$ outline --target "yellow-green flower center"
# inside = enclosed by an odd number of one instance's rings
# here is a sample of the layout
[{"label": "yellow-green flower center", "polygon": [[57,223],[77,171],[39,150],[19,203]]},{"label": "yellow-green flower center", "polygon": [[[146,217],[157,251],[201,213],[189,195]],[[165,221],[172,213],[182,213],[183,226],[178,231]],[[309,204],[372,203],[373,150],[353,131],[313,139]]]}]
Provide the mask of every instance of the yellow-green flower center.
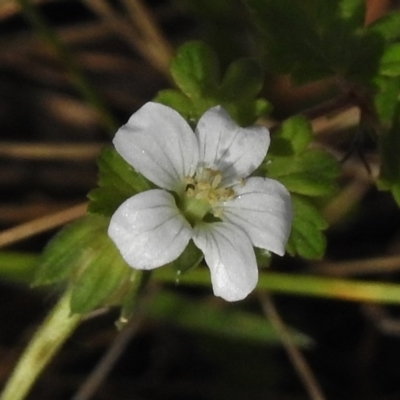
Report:
[{"label": "yellow-green flower center", "polygon": [[186,177],[184,182],[186,186],[183,202],[183,212],[188,220],[193,223],[201,221],[206,214],[211,214],[215,217],[220,217],[222,213],[222,207],[217,207],[223,202],[232,198],[235,194],[232,187],[226,187],[221,185],[222,175],[220,171],[215,170],[208,168],[203,168],[191,177]]}]

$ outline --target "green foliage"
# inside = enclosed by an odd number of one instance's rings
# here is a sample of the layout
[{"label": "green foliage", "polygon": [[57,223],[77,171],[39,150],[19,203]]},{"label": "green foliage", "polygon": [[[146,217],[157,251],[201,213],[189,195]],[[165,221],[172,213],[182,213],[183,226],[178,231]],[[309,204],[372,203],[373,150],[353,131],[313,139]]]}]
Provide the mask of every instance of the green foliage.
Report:
[{"label": "green foliage", "polygon": [[400,39],[400,14],[397,10],[396,12],[389,13],[385,15],[368,26],[368,32],[375,33],[382,37],[385,41],[389,42],[391,41]]},{"label": "green foliage", "polygon": [[393,120],[396,115],[398,104],[400,89],[400,77],[388,77],[383,76],[375,78],[376,92],[374,98],[374,104],[376,112],[381,123],[385,126],[391,126]]},{"label": "green foliage", "polygon": [[119,291],[125,292],[125,288],[132,270],[123,260],[120,254],[105,232],[95,239],[98,246],[97,254],[92,256],[91,260],[86,260],[87,263],[85,268],[73,284],[73,290],[71,300],[71,311],[74,313],[85,313],[93,310],[101,306],[112,304],[115,301],[119,300],[118,295]]},{"label": "green foliage", "polygon": [[378,134],[380,158],[380,177],[377,185],[379,189],[386,190],[390,190],[396,202],[400,207],[400,164],[399,160],[400,144],[400,127],[399,116],[400,107],[399,103],[400,85],[400,12],[395,12],[386,15],[368,27],[369,31],[379,35],[385,40],[385,47],[379,65],[379,71],[374,80],[374,90],[373,100],[377,116],[379,120],[376,125],[378,126]]},{"label": "green foliage", "polygon": [[284,184],[290,192],[310,196],[318,196],[331,195],[335,187],[335,179],[338,174],[338,166],[335,160],[324,151],[315,149],[310,149],[290,157],[283,157],[279,156],[275,157],[272,155],[268,158],[271,162],[268,166],[268,172],[270,176]]},{"label": "green foliage", "polygon": [[98,160],[99,173],[98,182],[98,187],[89,192],[88,197],[90,200],[88,208],[89,212],[107,216],[111,216],[118,207],[123,202],[130,197],[139,192],[147,190],[151,188],[152,184],[148,181],[140,174],[135,171],[114,149],[107,147],[102,151]]},{"label": "green foliage", "polygon": [[33,283],[35,285],[44,285],[68,281],[72,288],[71,311],[75,313],[86,313],[98,307],[119,302],[129,289],[131,269],[122,259],[119,252],[107,235],[108,219],[99,215],[88,215],[66,227],[47,245]]},{"label": "green foliage", "polygon": [[292,193],[292,203],[294,214],[291,233],[287,247],[287,251],[292,255],[297,254],[308,259],[317,259],[323,256],[325,249],[325,238],[321,231],[327,228],[327,224],[318,210],[313,203],[312,197],[328,196],[333,194],[339,172],[338,164],[332,156],[323,150],[308,148],[312,138],[312,131],[309,122],[301,116],[295,116],[285,121],[273,136],[267,158],[262,167],[267,177],[280,181]]},{"label": "green foliage", "polygon": [[340,0],[336,1],[326,0],[246,0],[249,6],[256,22],[263,31],[268,54],[268,60],[278,73],[290,73],[295,81],[302,83],[335,75],[360,81],[368,81],[375,76],[378,66],[379,59],[383,49],[383,41],[379,35],[364,28],[365,0]]},{"label": "green foliage", "polygon": [[335,181],[339,171],[338,165],[334,158],[324,151],[317,149],[307,148],[312,138],[312,132],[311,127],[307,120],[299,116],[295,116],[285,121],[280,128],[274,135],[272,141],[264,166],[266,168],[268,177],[278,180],[285,185],[290,192],[310,196],[323,196],[332,194],[335,188]]},{"label": "green foliage", "polygon": [[389,130],[382,135],[380,139],[381,165],[380,178],[378,184],[379,189],[390,190],[399,207],[400,205],[400,131],[400,122],[399,107],[398,105],[396,111],[397,117]]},{"label": "green foliage", "polygon": [[258,62],[249,58],[237,60],[229,66],[221,80],[219,61],[214,51],[201,42],[190,42],[181,46],[172,60],[170,69],[171,75],[179,90],[169,89],[160,91],[155,100],[173,108],[179,112],[188,120],[197,121],[206,110],[215,105],[222,105],[240,125],[248,125],[254,122],[256,118],[267,113],[270,108],[269,103],[262,99],[255,99],[263,86],[263,72]]},{"label": "green foliage", "polygon": [[105,229],[105,219],[102,217],[91,216],[83,218],[71,223],[62,229],[48,244],[44,250],[36,275],[34,278],[33,285],[46,285],[56,283],[67,280],[73,272],[78,274],[80,270],[84,269],[88,262],[97,256],[97,253],[99,244],[96,244],[97,238],[100,237]]},{"label": "green foliage", "polygon": [[248,34],[248,17],[242,0],[176,0],[180,3],[193,14],[198,17],[198,20],[202,27],[204,40],[212,46],[217,52],[223,64],[228,60],[232,60],[243,56],[249,54],[248,40],[243,40],[244,35]]},{"label": "green foliage", "polygon": [[167,265],[169,265],[177,271],[177,278],[179,278],[179,275],[199,265],[203,258],[203,254],[194,244],[192,240],[191,240],[181,255],[176,259]]},{"label": "green foliage", "polygon": [[175,56],[171,61],[170,70],[172,77],[180,90],[190,98],[199,98],[206,97],[207,93],[212,93],[214,89],[218,84],[220,79],[220,70],[218,58],[214,51],[213,51],[201,42],[194,42],[185,44],[179,48]]},{"label": "green foliage", "polygon": [[[245,0],[256,23],[261,29],[264,35],[269,65],[278,73],[288,73],[299,84],[335,75],[339,91],[344,90],[356,95],[352,97],[361,110],[361,124],[377,136],[382,135],[380,153],[383,173],[379,184],[380,188],[390,188],[397,200],[399,194],[393,171],[398,159],[391,148],[392,143],[395,149],[399,133],[392,130],[392,125],[397,125],[400,84],[400,12],[394,12],[386,15],[369,25],[365,26],[365,0]],[[322,183],[328,176],[323,174],[330,169],[328,159],[324,160],[324,156],[316,152],[293,161],[293,165],[285,165],[285,160],[278,160],[270,167],[270,172],[293,192],[305,195],[321,195],[330,188]],[[321,175],[316,165],[320,165],[323,171]]]},{"label": "green foliage", "polygon": [[400,43],[393,43],[386,48],[381,58],[380,63],[380,71],[379,69],[380,74],[384,76],[395,77],[400,75]]},{"label": "green foliage", "polygon": [[319,259],[324,255],[326,244],[326,240],[322,230],[326,229],[328,225],[318,209],[314,206],[310,200],[304,197],[292,194],[293,220],[291,234],[287,246],[288,253],[292,255],[298,254],[298,255],[307,259]]}]

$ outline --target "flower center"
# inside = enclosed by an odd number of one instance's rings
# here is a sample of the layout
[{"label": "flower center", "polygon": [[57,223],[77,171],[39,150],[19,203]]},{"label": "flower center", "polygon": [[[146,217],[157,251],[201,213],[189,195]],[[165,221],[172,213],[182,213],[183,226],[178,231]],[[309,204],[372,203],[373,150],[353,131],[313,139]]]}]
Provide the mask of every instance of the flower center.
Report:
[{"label": "flower center", "polygon": [[217,207],[220,203],[233,198],[235,193],[232,187],[227,187],[221,186],[222,176],[221,172],[219,171],[208,168],[202,168],[192,177],[186,177],[184,182],[186,185],[183,204],[183,212],[188,220],[191,222],[198,222],[202,220],[206,214],[210,213],[215,217],[220,217],[222,213],[222,208]]}]

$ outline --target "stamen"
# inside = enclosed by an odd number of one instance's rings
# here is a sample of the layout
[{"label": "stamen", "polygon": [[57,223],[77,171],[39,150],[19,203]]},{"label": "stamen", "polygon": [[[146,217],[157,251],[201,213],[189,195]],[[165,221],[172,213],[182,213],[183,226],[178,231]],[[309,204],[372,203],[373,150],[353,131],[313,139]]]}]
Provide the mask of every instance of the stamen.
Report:
[{"label": "stamen", "polygon": [[[235,193],[232,187],[220,187],[222,180],[222,175],[220,171],[209,168],[202,168],[192,177],[186,177],[184,181],[186,184],[186,197],[204,202],[205,201],[210,205],[209,212],[216,217],[221,217],[224,208],[217,206],[222,202],[226,201],[234,197]],[[214,208],[218,207],[218,209]]]}]

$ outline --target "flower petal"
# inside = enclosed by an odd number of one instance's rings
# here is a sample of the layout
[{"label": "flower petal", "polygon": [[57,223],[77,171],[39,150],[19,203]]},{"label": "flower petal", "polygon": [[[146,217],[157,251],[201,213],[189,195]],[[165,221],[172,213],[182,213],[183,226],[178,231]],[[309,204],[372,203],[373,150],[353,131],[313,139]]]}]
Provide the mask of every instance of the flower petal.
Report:
[{"label": "flower petal", "polygon": [[149,270],[166,264],[177,258],[183,251],[187,245],[192,235],[192,228],[180,213],[171,194],[163,190],[156,189],[140,193],[130,198],[123,203],[112,216],[108,230],[108,234],[116,245],[125,261],[133,268]]},{"label": "flower petal", "polygon": [[223,177],[222,184],[228,184],[237,180],[237,179],[249,176],[261,163],[265,157],[269,146],[270,140],[269,132],[265,127],[255,126],[244,128],[239,127],[230,117],[226,111],[219,106],[210,109],[200,118],[195,132],[199,143],[199,157],[200,165],[221,171]]},{"label": "flower petal", "polygon": [[256,286],[258,279],[258,271],[254,251],[249,238],[244,232],[232,224],[220,222],[214,223],[204,223],[194,228],[194,233],[193,240],[195,244],[204,254],[205,260],[210,270],[214,294],[228,301],[237,301],[246,297]]},{"label": "flower petal", "polygon": [[122,126],[116,134],[113,142],[118,153],[134,168],[159,187],[170,190],[179,190],[182,179],[186,176],[192,176],[197,166],[198,160],[198,145],[194,133],[186,121],[175,110],[160,104],[149,102],[132,115],[126,125]]},{"label": "flower petal", "polygon": [[290,233],[292,217],[292,209],[290,195],[286,188],[281,184],[275,180],[264,178],[254,177],[246,180],[244,186],[238,185],[234,187],[235,192],[235,196],[232,200],[226,201],[223,205],[222,220],[230,222],[245,230],[249,236],[254,246],[268,250],[279,255],[283,255],[285,251],[285,246]]}]

